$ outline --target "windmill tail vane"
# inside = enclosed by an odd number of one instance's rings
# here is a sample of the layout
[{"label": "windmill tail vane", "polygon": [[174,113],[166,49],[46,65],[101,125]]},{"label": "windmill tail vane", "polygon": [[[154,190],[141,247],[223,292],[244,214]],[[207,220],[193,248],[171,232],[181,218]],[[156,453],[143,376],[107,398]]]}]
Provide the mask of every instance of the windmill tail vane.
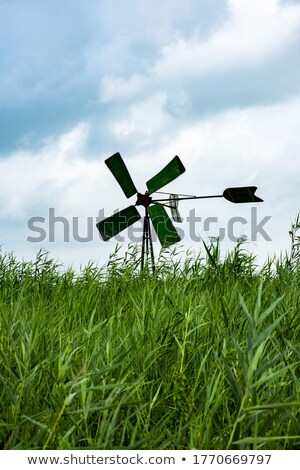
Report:
[{"label": "windmill tail vane", "polygon": [[145,263],[145,259],[149,257],[154,271],[154,256],[152,239],[150,225],[151,221],[158,238],[163,248],[168,247],[180,241],[181,239],[171,219],[168,215],[165,207],[170,208],[172,219],[176,222],[182,222],[178,209],[178,205],[179,201],[196,199],[201,199],[222,197],[233,203],[262,202],[260,198],[255,195],[256,186],[228,188],[224,190],[222,194],[206,196],[195,196],[161,193],[162,194],[169,194],[169,198],[164,198],[153,199],[152,193],[160,193],[159,190],[171,182],[186,171],[178,156],[176,156],[158,173],[146,182],[147,191],[141,194],[137,189],[119,152],[118,152],[104,161],[119,184],[126,197],[129,198],[136,195],[137,199],[135,205],[131,205],[96,224],[101,236],[104,241],[108,240],[135,223],[142,218],[136,207],[137,206],[143,206],[145,210],[143,229],[143,240],[142,245],[141,268],[143,270]]}]

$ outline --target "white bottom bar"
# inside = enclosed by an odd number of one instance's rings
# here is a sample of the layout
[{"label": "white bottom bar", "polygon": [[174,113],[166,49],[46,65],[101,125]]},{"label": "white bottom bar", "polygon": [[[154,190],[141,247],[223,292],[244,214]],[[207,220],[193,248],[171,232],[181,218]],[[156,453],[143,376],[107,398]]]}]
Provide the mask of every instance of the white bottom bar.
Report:
[{"label": "white bottom bar", "polygon": [[34,451],[26,450],[12,451],[0,451],[0,468],[11,468],[16,465],[18,470],[61,467],[80,468],[108,468],[116,466],[123,467],[136,467],[146,465],[154,467],[179,469],[184,470],[204,468],[209,470],[222,469],[247,469],[264,468],[271,469],[286,468],[290,470],[298,470],[300,466],[300,451],[206,451],[199,450],[179,451],[166,450],[160,451],[141,450],[131,451],[123,450],[117,451],[85,450],[61,451],[56,450],[50,451]]}]

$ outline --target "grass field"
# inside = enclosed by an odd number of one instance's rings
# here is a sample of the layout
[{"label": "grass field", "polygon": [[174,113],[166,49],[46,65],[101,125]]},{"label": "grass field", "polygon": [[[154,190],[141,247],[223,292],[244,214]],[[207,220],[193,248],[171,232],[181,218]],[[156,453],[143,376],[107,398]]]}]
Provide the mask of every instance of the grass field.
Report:
[{"label": "grass field", "polygon": [[255,268],[255,260],[240,245],[220,261],[217,246],[203,247],[203,259],[187,254],[183,265],[171,258],[161,260],[155,275],[139,274],[136,266],[138,254],[130,249],[125,260],[120,260],[116,252],[104,270],[89,265],[78,275],[71,271],[61,272],[47,254],[40,252],[35,263],[18,262],[12,255],[1,254],[0,262],[0,392],[1,396],[0,447],[4,449],[224,449],[300,449],[300,279],[298,242],[295,227],[291,232],[293,247],[291,255],[269,261],[259,270]]}]

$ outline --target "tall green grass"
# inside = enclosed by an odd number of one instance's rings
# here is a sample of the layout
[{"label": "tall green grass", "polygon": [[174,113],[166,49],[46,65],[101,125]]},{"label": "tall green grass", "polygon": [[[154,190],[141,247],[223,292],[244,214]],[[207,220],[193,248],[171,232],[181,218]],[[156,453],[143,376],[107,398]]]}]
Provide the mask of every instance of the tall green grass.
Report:
[{"label": "tall green grass", "polygon": [[255,260],[240,243],[224,260],[220,258],[218,245],[204,246],[203,254],[195,257],[188,252],[183,263],[163,254],[153,276],[146,271],[139,273],[139,252],[131,247],[124,260],[116,251],[105,268],[99,269],[90,264],[77,275],[71,270],[64,272],[43,252],[39,253],[35,262],[18,262],[12,255],[2,254],[0,258],[0,448],[5,449],[242,449],[300,449],[300,286],[298,221],[291,230],[292,247],[291,254],[267,262],[260,270],[255,265]]}]

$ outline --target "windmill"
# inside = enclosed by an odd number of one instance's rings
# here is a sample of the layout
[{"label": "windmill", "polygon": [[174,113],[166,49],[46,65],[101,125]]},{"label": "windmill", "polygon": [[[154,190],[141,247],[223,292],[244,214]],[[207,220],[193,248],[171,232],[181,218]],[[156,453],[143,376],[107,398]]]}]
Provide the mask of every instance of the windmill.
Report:
[{"label": "windmill", "polygon": [[[135,205],[131,205],[96,224],[101,236],[105,242],[142,218],[135,206],[143,206],[145,210],[143,225],[143,231],[141,261],[141,271],[145,267],[145,259],[151,258],[153,272],[154,270],[154,255],[150,224],[150,219],[161,244],[164,249],[180,241],[181,239],[178,233],[166,211],[164,206],[169,207],[174,221],[178,222],[182,222],[178,210],[178,202],[184,200],[214,198],[218,198],[223,197],[233,203],[262,202],[264,201],[255,195],[256,186],[227,188],[222,194],[207,196],[197,196],[172,194],[159,192],[159,190],[185,172],[185,168],[177,155],[158,173],[146,182],[147,190],[145,193],[140,193],[136,188],[121,155],[118,152],[104,161],[117,181],[127,198],[137,195],[137,199]],[[164,197],[155,199],[151,196],[154,193],[168,195],[168,199]]]}]

